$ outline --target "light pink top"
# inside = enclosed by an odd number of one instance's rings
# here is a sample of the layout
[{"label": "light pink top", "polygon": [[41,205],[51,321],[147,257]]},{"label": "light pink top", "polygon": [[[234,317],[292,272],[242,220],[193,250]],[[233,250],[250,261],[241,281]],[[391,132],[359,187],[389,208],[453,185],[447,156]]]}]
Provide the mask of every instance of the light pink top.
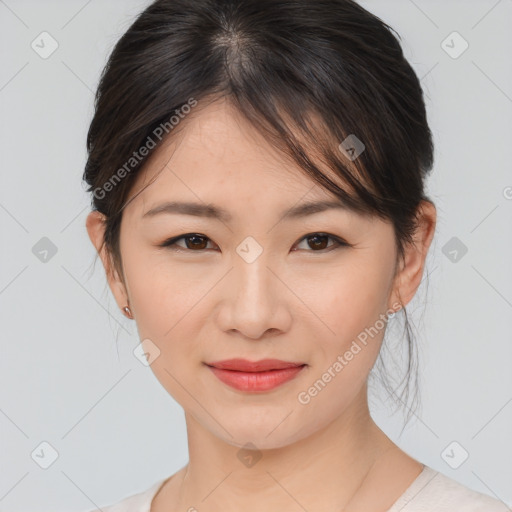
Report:
[{"label": "light pink top", "polygon": [[[424,464],[424,469],[387,512],[511,512],[506,504],[496,499],[468,488],[454,480]],[[115,504],[102,508],[102,512],[150,512],[151,503],[160,488],[168,477],[159,481],[143,492],[130,496]],[[98,512],[97,508],[89,512]]]}]

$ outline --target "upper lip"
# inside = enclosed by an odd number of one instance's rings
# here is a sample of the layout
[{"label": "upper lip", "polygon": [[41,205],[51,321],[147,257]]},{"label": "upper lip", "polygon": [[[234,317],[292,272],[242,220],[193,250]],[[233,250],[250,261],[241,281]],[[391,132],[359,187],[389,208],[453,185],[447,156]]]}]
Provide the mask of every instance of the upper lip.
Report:
[{"label": "upper lip", "polygon": [[276,359],[265,359],[257,361],[251,361],[239,358],[232,359],[212,362],[206,364],[215,368],[246,372],[255,372],[281,369],[293,367],[303,366],[304,363],[289,362]]}]

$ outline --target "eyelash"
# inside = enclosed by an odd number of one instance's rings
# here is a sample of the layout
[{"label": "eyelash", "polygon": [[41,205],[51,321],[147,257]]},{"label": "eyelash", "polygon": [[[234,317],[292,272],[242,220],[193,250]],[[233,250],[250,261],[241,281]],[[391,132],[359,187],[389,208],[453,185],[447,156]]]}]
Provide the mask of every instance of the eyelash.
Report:
[{"label": "eyelash", "polygon": [[[185,239],[195,237],[203,238],[209,241],[212,241],[207,237],[197,233],[189,233],[171,238],[158,245],[158,247],[169,248],[178,252],[202,252],[207,249],[195,250],[180,247],[176,249],[172,246],[176,246],[176,242]],[[318,251],[314,250],[306,250],[306,252],[312,252],[323,253],[344,247],[351,247],[351,245],[340,238],[331,234],[322,232],[315,232],[304,236],[299,241],[299,243],[307,239],[318,235],[332,239],[336,243],[329,247]]]}]

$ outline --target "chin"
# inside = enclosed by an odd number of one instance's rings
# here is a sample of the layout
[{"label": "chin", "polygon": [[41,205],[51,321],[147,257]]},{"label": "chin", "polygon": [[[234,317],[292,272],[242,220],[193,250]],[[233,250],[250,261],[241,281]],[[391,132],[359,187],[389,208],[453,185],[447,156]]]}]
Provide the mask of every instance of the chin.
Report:
[{"label": "chin", "polygon": [[266,450],[284,448],[302,439],[315,432],[315,428],[312,424],[308,430],[307,425],[301,424],[299,417],[294,417],[293,413],[287,416],[290,413],[280,410],[278,414],[273,414],[263,415],[257,420],[248,414],[237,418],[224,415],[222,424],[229,432],[229,434],[223,429],[217,425],[210,425],[212,428],[211,432],[228,444],[240,448],[248,448],[248,444],[255,445],[253,449]]}]

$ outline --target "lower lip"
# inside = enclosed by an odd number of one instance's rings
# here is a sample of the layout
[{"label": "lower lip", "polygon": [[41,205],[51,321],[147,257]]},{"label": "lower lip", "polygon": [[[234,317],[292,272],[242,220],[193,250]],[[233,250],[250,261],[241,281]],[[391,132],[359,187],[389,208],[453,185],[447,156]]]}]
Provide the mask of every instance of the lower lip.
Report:
[{"label": "lower lip", "polygon": [[239,390],[250,392],[267,391],[275,388],[294,378],[305,366],[292,367],[283,369],[258,372],[246,372],[231,370],[227,370],[209,366],[210,369],[219,380],[232,387]]}]

